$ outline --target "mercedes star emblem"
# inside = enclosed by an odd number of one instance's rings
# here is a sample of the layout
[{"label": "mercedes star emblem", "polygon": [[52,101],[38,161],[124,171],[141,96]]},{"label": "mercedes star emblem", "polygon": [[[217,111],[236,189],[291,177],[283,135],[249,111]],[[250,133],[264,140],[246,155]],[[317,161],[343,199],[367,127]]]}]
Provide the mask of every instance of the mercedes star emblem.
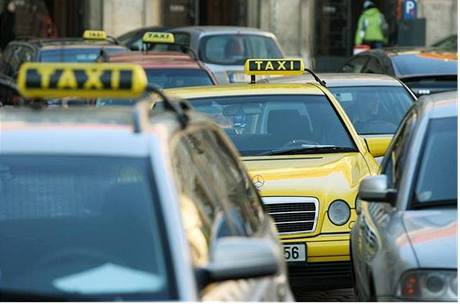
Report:
[{"label": "mercedes star emblem", "polygon": [[260,175],[255,175],[252,179],[252,180],[254,184],[257,189],[261,189],[265,183],[265,182],[262,176]]}]

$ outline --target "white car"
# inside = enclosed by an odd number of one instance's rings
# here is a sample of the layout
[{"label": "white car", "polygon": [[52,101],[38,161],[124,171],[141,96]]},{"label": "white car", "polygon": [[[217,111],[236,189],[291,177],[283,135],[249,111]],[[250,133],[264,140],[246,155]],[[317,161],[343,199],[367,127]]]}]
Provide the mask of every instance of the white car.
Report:
[{"label": "white car", "polygon": [[259,29],[244,27],[214,26],[192,26],[186,27],[175,28],[169,31],[175,34],[176,43],[185,45],[193,50],[201,61],[214,73],[218,83],[249,82],[248,78],[244,73],[244,63],[247,58],[283,58],[284,54],[274,34]]}]

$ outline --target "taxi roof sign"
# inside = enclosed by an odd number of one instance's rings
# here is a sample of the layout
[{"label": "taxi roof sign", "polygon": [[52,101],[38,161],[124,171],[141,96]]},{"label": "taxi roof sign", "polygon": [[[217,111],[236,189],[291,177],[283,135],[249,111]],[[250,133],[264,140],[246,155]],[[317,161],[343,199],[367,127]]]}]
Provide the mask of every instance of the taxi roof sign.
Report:
[{"label": "taxi roof sign", "polygon": [[83,34],[83,38],[87,40],[106,40],[108,37],[106,33],[106,32],[98,30],[85,30]]},{"label": "taxi roof sign", "polygon": [[146,75],[144,69],[139,65],[132,64],[104,63],[25,63],[20,68],[17,81],[19,91],[25,98],[55,98],[70,97],[93,98],[105,97],[110,98],[132,98],[137,97],[145,92],[148,84]]},{"label": "taxi roof sign", "polygon": [[162,32],[146,32],[143,37],[143,42],[146,43],[157,43],[170,44],[174,44],[175,42],[175,38],[173,34],[172,33]]},{"label": "taxi roof sign", "polygon": [[298,75],[303,75],[305,67],[302,59],[247,59],[245,65],[245,74],[253,76],[256,75],[291,75],[289,76]]}]

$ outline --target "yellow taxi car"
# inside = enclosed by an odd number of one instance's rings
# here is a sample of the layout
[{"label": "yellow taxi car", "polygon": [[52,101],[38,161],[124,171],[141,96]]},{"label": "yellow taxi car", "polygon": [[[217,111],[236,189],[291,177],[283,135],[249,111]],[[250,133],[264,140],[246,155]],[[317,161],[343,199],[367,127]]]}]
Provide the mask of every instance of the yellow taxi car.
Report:
[{"label": "yellow taxi car", "polygon": [[245,72],[251,76],[251,84],[185,88],[164,90],[166,94],[186,99],[194,109],[207,114],[223,127],[238,149],[255,185],[259,189],[266,209],[274,219],[284,245],[284,254],[288,263],[291,286],[294,290],[303,288],[334,288],[350,286],[352,280],[349,247],[350,231],[356,218],[355,207],[359,183],[364,177],[377,173],[378,165],[372,155],[372,143],[367,144],[357,133],[349,119],[337,100],[321,83],[325,84],[315,75],[318,84],[312,82],[305,84],[256,84],[256,75],[300,75],[305,73],[303,61],[293,59],[247,60],[245,67]]}]

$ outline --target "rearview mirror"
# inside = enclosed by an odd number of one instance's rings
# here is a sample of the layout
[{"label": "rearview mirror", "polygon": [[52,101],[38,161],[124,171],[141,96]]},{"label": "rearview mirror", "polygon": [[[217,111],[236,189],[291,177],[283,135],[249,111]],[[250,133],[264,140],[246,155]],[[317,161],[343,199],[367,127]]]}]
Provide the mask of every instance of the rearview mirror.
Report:
[{"label": "rearview mirror", "polygon": [[370,153],[375,158],[384,156],[386,151],[387,150],[392,139],[392,136],[377,136],[373,137],[364,137],[365,140]]},{"label": "rearview mirror", "polygon": [[279,266],[282,261],[281,256],[281,252],[278,248],[276,243],[268,239],[256,238],[228,237],[217,240],[212,256],[211,263],[204,270],[205,276],[202,283],[206,284],[219,281],[243,279],[276,275],[279,270]]},{"label": "rearview mirror", "polygon": [[370,202],[384,202],[388,203],[393,204],[396,198],[396,190],[392,189],[388,189],[388,179],[386,175],[379,175],[375,176],[371,176],[364,178],[360,184],[358,196],[362,200]]}]

